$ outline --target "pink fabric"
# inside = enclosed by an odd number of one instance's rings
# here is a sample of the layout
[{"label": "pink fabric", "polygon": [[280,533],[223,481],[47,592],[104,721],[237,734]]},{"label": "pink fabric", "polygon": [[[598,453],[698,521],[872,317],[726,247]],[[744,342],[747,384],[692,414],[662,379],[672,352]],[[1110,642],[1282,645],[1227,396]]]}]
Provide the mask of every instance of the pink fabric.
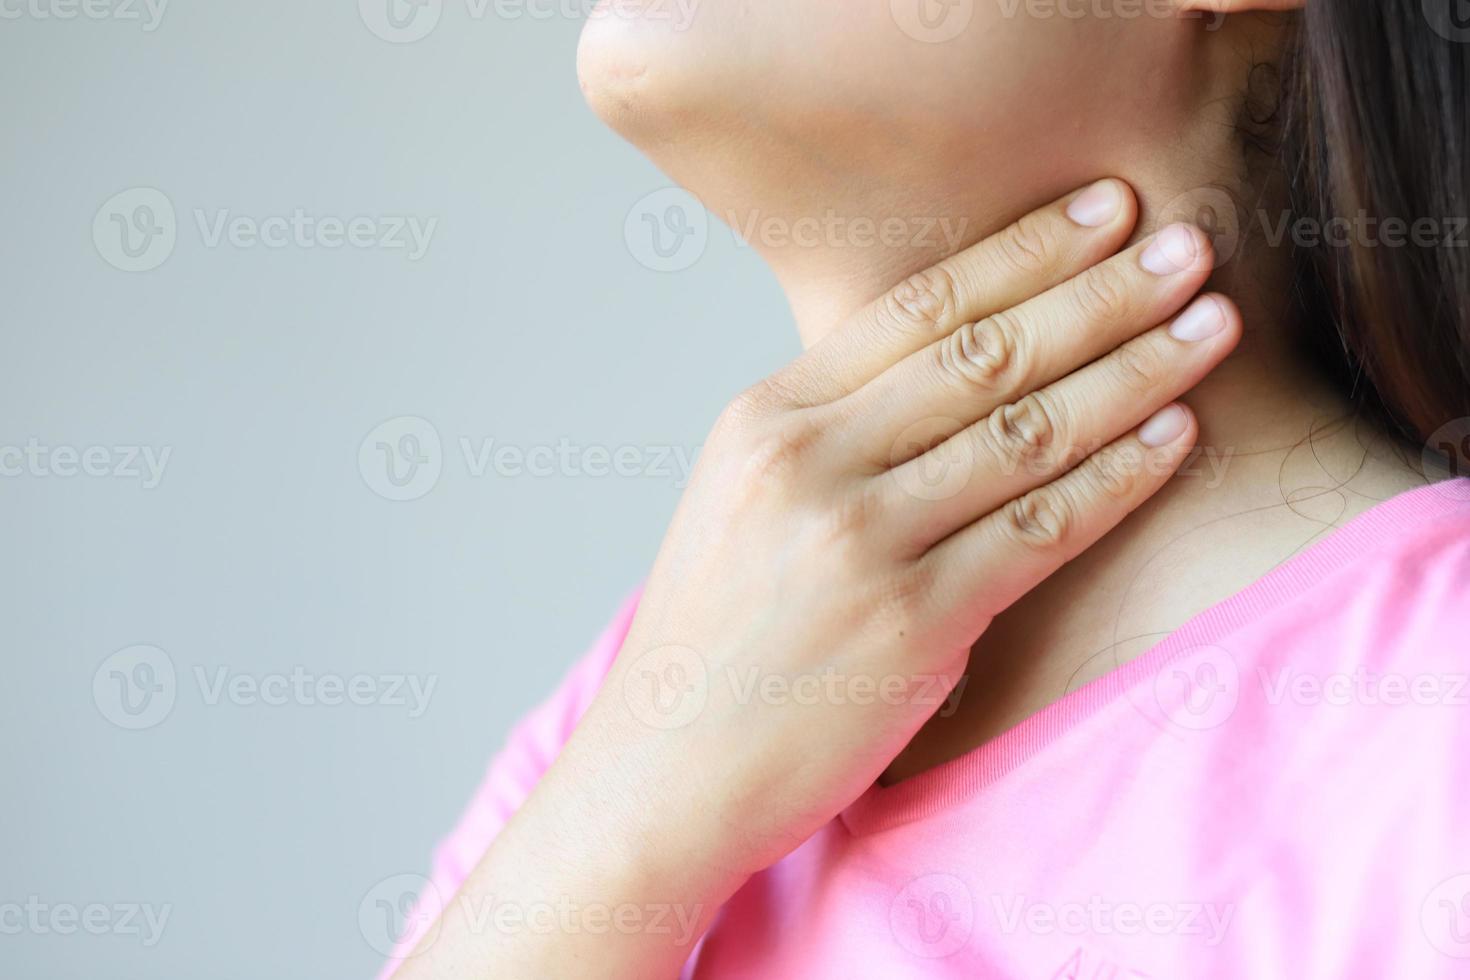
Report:
[{"label": "pink fabric", "polygon": [[[1046,980],[1124,980],[1128,978],[1428,978],[1470,975],[1470,481],[1420,489],[1382,504],[1229,600],[1201,614],[1147,653],[960,759],[889,788],[874,788],[784,861],[755,877],[725,906],[685,973],[696,980],[846,977],[1025,977]],[[494,835],[552,760],[615,656],[633,611],[630,602],[555,697],[517,728],[458,827],[439,849],[432,878],[441,894],[451,896]]]}]

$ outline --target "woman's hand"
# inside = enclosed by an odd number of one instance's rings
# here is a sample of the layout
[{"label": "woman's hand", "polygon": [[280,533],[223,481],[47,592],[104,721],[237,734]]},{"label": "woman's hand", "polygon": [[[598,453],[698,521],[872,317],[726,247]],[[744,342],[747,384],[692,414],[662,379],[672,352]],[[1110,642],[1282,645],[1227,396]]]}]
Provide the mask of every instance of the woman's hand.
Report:
[{"label": "woman's hand", "polygon": [[[895,288],[781,372],[745,392],[725,411],[703,451],[612,673],[561,758],[486,860],[502,894],[511,878],[541,875],[538,892],[644,896],[700,908],[701,922],[748,876],[780,859],[867,790],[939,706],[966,669],[968,650],[995,616],[1111,529],[1164,485],[1191,450],[1198,429],[1190,412],[1174,403],[1232,350],[1242,330],[1236,308],[1218,296],[1195,297],[1214,266],[1208,239],[1196,229],[1176,225],[1115,256],[1136,222],[1136,203],[1125,184],[1109,180],[1053,205]],[[521,947],[512,962],[531,972],[555,966],[558,975],[649,976],[677,967],[682,952],[652,938],[611,944],[558,937],[557,952]],[[517,865],[504,848],[540,853],[548,862]]]},{"label": "woman's hand", "polygon": [[660,554],[617,666],[590,719],[596,731],[677,775],[690,804],[730,816],[720,858],[749,873],[775,862],[867,789],[936,710],[965,669],[969,650],[991,619],[1111,529],[1165,484],[1193,446],[1197,426],[1187,410],[1172,403],[1225,357],[1239,338],[1239,314],[1221,297],[1201,297],[1180,319],[1165,323],[1199,291],[1214,263],[1207,237],[1181,225],[1093,267],[1128,235],[1136,210],[1124,184],[1108,180],[1073,210],[1094,223],[1116,201],[1111,217],[1093,228],[1070,218],[1065,200],[897,287],[790,366],[746,392],[727,409],[708,442]]}]

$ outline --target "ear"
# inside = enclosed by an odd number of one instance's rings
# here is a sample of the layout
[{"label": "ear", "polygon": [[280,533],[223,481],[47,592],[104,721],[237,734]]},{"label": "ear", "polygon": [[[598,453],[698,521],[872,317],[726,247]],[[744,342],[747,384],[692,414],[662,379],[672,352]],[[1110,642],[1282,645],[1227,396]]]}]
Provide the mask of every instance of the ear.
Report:
[{"label": "ear", "polygon": [[1179,0],[1180,10],[1225,13],[1240,13],[1250,11],[1284,11],[1304,8],[1308,0]]}]

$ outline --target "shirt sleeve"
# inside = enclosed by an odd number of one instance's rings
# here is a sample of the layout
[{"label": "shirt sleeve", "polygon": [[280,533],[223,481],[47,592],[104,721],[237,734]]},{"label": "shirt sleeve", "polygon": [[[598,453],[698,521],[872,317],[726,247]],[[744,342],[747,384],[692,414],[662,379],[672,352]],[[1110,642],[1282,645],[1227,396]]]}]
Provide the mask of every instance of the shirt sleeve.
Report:
[{"label": "shirt sleeve", "polygon": [[391,957],[379,975],[379,980],[387,980],[433,924],[439,908],[454,896],[485,853],[493,839],[523,803],[555,759],[600,688],[626,635],[640,596],[635,592],[624,604],[587,653],[573,667],[553,694],[514,726],[458,822],[434,850],[431,873]]}]

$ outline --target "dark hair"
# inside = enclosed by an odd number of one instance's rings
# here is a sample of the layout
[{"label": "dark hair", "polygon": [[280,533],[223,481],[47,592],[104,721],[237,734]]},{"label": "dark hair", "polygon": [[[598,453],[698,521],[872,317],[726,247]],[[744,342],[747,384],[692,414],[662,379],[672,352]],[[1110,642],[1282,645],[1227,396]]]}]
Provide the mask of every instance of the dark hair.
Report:
[{"label": "dark hair", "polygon": [[1466,154],[1470,130],[1469,84],[1470,24],[1459,0],[1311,0],[1301,15],[1283,70],[1283,159],[1293,213],[1323,223],[1367,214],[1377,220],[1398,219],[1410,230],[1395,243],[1367,240],[1296,246],[1299,311],[1305,341],[1360,406],[1398,434],[1419,442],[1450,421],[1470,416],[1470,230],[1470,182]]}]

